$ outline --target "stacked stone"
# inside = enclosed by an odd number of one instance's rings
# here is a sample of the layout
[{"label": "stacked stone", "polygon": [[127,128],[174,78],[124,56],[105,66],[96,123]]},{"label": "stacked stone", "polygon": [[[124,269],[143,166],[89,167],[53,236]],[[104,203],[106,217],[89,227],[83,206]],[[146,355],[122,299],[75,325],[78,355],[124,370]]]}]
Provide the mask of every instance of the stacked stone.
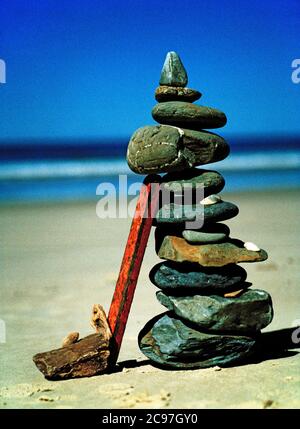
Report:
[{"label": "stacked stone", "polygon": [[[155,363],[165,366],[179,368],[200,368],[231,365],[246,359],[256,350],[261,329],[271,322],[273,315],[272,301],[268,293],[257,289],[249,289],[250,284],[246,282],[247,272],[237,263],[262,261],[267,259],[267,253],[251,243],[229,238],[230,231],[228,226],[220,222],[238,215],[238,206],[222,200],[218,193],[223,189],[225,182],[221,174],[215,171],[200,169],[194,167],[222,160],[229,155],[229,146],[219,135],[203,130],[221,127],[226,124],[226,114],[216,109],[192,104],[202,96],[198,91],[186,87],[187,75],[179,56],[174,52],[168,52],[161,74],[160,85],[154,94],[158,103],[152,110],[152,116],[160,125],[146,126],[137,130],[133,135],[128,145],[127,160],[132,171],[140,174],[157,173],[168,173],[162,177],[163,188],[172,194],[172,202],[162,203],[155,219],[156,252],[165,261],[154,266],[150,273],[151,282],[161,290],[157,292],[158,301],[169,310],[149,321],[139,334],[139,345],[142,352]],[[193,201],[189,204],[177,202],[183,188],[191,190]],[[204,224],[196,230],[188,225],[201,218]],[[203,199],[197,201],[197,190],[200,186],[204,190]]]}]

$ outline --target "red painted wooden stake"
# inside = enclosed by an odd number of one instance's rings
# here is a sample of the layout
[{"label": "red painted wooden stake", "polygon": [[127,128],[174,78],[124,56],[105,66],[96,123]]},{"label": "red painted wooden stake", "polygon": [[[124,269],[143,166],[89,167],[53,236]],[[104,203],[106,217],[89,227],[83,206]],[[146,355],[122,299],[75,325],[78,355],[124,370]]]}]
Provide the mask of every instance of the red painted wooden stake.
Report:
[{"label": "red painted wooden stake", "polygon": [[160,176],[154,175],[148,175],[145,179],[140,193],[131,227],[127,241],[121,266],[110,308],[108,316],[108,321],[112,334],[112,344],[113,348],[111,352],[111,365],[115,364],[117,360],[130,310],[141,266],[148,240],[152,224],[153,218],[157,212],[159,198]]}]

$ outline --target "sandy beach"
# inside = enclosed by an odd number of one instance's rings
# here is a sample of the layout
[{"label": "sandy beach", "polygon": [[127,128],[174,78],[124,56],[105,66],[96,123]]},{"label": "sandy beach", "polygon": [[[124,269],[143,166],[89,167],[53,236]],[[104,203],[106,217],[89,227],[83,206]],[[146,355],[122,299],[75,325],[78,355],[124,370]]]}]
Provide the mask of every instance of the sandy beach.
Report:
[{"label": "sandy beach", "polygon": [[[241,366],[223,369],[217,367],[191,371],[166,371],[153,367],[139,350],[137,343],[138,332],[150,318],[166,310],[155,299],[155,289],[148,278],[149,271],[159,260],[154,251],[153,231],[146,253],[119,360],[121,366],[118,372],[86,379],[52,382],[46,381],[31,360],[35,353],[59,347],[64,337],[71,331],[79,331],[82,337],[93,332],[89,324],[92,305],[99,302],[108,310],[130,225],[131,219],[99,219],[96,215],[96,203],[5,205],[0,206],[1,268],[1,304],[0,317],[6,325],[6,343],[0,343],[0,408],[300,408],[300,343],[292,345],[285,352],[281,333],[274,334],[277,351],[256,362]],[[299,277],[300,256],[299,233],[300,191],[254,192],[235,194],[223,194],[223,198],[238,204],[241,214],[227,222],[231,229],[231,236],[256,243],[268,252],[269,258],[265,263],[243,264],[254,287],[264,289],[272,295],[275,314],[273,321],[264,332],[272,332],[290,328],[300,319],[299,302],[300,298]]]}]

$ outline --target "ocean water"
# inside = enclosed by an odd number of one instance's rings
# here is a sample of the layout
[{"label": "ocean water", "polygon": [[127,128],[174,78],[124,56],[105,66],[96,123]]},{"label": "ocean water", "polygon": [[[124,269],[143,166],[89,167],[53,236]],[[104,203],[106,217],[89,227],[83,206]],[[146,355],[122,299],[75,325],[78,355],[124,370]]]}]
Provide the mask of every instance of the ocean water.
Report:
[{"label": "ocean water", "polygon": [[[126,187],[119,188],[119,175],[126,176],[127,186],[143,180],[144,176],[135,175],[128,167],[125,158],[128,139],[93,141],[44,141],[6,142],[0,143],[0,202],[18,202],[99,200],[96,190],[99,184],[108,182],[114,184],[118,192],[126,192]],[[224,176],[226,183],[225,190],[228,192],[300,188],[300,136],[291,138],[284,137],[268,138],[236,138],[228,139],[231,149],[231,156],[220,162],[204,166],[203,168],[216,169]]]}]

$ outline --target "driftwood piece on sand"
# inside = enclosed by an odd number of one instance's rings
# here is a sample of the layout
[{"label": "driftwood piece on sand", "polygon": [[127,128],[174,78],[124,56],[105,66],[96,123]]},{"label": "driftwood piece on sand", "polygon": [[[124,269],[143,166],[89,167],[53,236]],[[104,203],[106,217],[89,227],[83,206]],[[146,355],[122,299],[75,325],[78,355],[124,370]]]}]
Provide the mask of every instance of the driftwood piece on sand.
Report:
[{"label": "driftwood piece on sand", "polygon": [[109,327],[104,309],[100,304],[94,304],[92,311],[92,315],[91,324],[97,332],[78,341],[79,336],[79,332],[71,332],[63,341],[63,345],[61,348],[46,352],[37,354],[33,357],[33,361],[46,378],[54,380],[93,376],[101,373],[107,369],[109,365],[111,332]]},{"label": "driftwood piece on sand", "polygon": [[100,334],[102,333],[96,333],[88,336],[75,343],[59,349],[37,354],[33,357],[33,361],[46,378],[54,380],[93,376],[101,373],[108,368],[109,354],[110,356],[109,345],[109,341]]}]

